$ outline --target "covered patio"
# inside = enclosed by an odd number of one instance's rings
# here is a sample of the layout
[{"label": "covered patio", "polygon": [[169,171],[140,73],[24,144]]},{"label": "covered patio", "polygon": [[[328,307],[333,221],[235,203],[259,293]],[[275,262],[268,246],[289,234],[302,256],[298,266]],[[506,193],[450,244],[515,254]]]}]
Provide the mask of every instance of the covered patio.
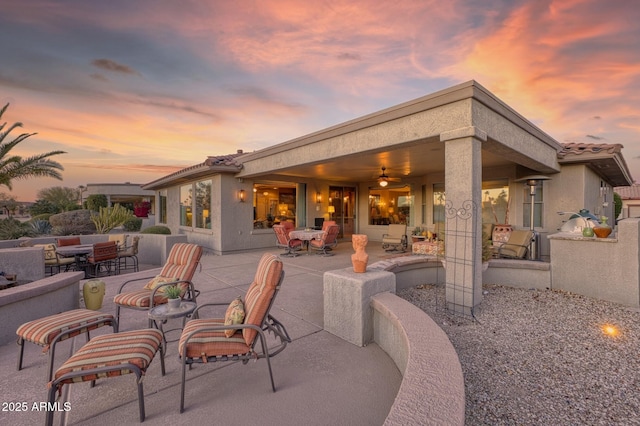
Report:
[{"label": "covered patio", "polygon": [[[208,158],[205,162],[144,185],[143,189],[156,190],[160,215],[173,232],[187,235],[189,241],[200,244],[220,254],[273,246],[273,224],[291,220],[297,228],[314,226],[317,220],[336,220],[340,228],[340,238],[347,240],[354,234],[366,234],[370,241],[381,241],[391,223],[405,223],[408,234],[416,227],[433,230],[444,228],[447,263],[452,266],[447,272],[447,302],[451,309],[469,315],[482,301],[481,241],[483,223],[498,225],[504,221],[516,228],[535,228],[540,258],[549,261],[550,245],[546,236],[555,233],[563,222],[557,211],[575,211],[586,208],[599,215],[613,217],[612,188],[632,182],[619,148],[595,151],[578,146],[568,149],[519,114],[474,80],[304,136],[257,151]],[[519,180],[532,175],[541,176],[548,180],[538,182],[537,198],[531,203],[528,189]],[[499,196],[490,191],[503,191],[501,210],[492,217],[489,206]]]}]

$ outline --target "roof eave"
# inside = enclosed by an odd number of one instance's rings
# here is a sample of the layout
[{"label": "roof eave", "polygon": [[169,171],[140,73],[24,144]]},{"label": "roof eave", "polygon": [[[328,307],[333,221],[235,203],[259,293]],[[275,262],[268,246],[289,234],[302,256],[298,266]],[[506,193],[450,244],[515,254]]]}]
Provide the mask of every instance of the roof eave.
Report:
[{"label": "roof eave", "polygon": [[234,166],[224,165],[207,165],[206,162],[179,171],[146,184],[142,185],[142,189],[149,190],[156,190],[165,188],[192,181],[204,177],[224,173],[230,173],[234,174],[240,171],[243,167],[235,165]]}]

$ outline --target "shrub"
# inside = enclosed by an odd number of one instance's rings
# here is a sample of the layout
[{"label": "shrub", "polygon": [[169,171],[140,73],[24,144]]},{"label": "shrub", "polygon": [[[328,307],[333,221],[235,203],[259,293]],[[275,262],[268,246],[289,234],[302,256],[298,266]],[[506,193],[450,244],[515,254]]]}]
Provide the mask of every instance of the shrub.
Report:
[{"label": "shrub", "polygon": [[160,225],[154,225],[156,226],[151,226],[144,229],[139,233],[143,234],[156,234],[171,235],[171,231],[168,227]]},{"label": "shrub", "polygon": [[30,221],[33,222],[39,220],[49,221],[50,216],[54,215],[51,213],[42,213],[44,214],[39,214],[31,217]]},{"label": "shrub", "polygon": [[96,232],[100,234],[104,234],[115,228],[124,224],[127,220],[131,219],[133,215],[131,211],[117,204],[110,208],[101,207],[99,213],[91,212],[91,219],[96,227]]},{"label": "shrub", "polygon": [[85,203],[88,210],[99,212],[100,208],[104,208],[108,207],[108,200],[105,194],[94,194],[88,196]]},{"label": "shrub", "polygon": [[135,217],[126,221],[123,225],[124,230],[128,232],[136,232],[140,231],[142,224],[142,219],[137,217]]},{"label": "shrub", "polygon": [[76,210],[74,211],[66,212],[53,215],[50,216],[49,221],[54,228],[53,233],[57,235],[79,235],[92,234],[96,232],[96,228],[91,218],[91,212],[88,210]]},{"label": "shrub", "polygon": [[52,225],[48,222],[50,221],[37,219],[36,220],[32,220],[29,222],[35,233],[39,235],[50,234],[52,230]]},{"label": "shrub", "polygon": [[615,213],[614,223],[616,222],[622,211],[623,205],[622,199],[620,195],[614,192],[614,215]]},{"label": "shrub", "polygon": [[0,220],[0,240],[8,240],[17,239],[23,237],[33,237],[35,234],[29,223],[23,223],[13,218],[8,218]]}]

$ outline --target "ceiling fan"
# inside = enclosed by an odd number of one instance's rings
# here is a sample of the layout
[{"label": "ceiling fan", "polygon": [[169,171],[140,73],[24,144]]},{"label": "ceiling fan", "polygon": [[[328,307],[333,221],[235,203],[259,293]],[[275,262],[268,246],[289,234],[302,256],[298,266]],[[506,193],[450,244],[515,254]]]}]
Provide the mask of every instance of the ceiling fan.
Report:
[{"label": "ceiling fan", "polygon": [[385,174],[386,168],[387,167],[383,166],[381,168],[382,172],[383,173],[378,176],[378,182],[381,187],[385,187],[387,186],[389,182],[396,181],[400,181],[400,179],[398,178],[392,178]]}]

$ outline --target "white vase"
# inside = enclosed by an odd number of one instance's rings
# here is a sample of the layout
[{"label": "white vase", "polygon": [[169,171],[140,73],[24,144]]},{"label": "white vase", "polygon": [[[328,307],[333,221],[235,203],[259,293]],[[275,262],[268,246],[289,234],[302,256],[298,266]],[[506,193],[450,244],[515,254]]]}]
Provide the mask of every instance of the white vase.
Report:
[{"label": "white vase", "polygon": [[181,301],[180,297],[175,299],[168,299],[168,306],[169,310],[175,310],[179,309]]}]

